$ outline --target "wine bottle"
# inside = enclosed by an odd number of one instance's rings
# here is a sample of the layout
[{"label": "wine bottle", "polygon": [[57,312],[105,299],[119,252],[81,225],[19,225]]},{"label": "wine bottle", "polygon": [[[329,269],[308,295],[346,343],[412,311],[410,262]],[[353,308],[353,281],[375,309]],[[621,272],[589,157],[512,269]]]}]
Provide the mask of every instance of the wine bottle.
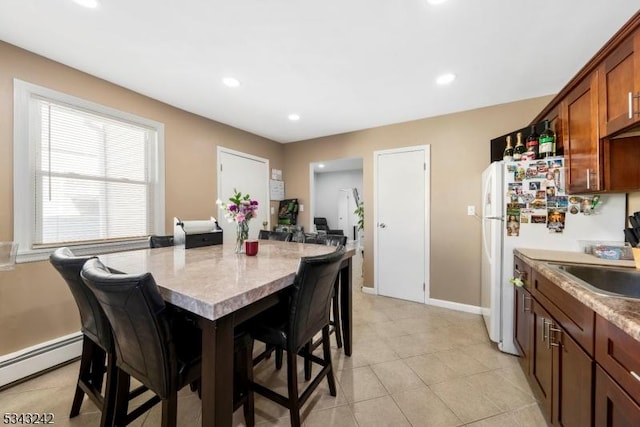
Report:
[{"label": "wine bottle", "polygon": [[555,155],[555,135],[553,131],[550,127],[550,122],[547,120],[544,121],[545,128],[540,135],[539,140],[539,153],[541,158],[551,157]]},{"label": "wine bottle", "polygon": [[532,123],[531,127],[531,131],[530,135],[526,138],[526,146],[528,154],[528,158],[531,160],[535,160],[538,156],[539,142],[539,135],[536,131],[536,125]]},{"label": "wine bottle", "polygon": [[506,161],[513,161],[514,151],[512,144],[511,135],[506,136],[506,141],[507,145],[503,153],[503,160]]},{"label": "wine bottle", "polygon": [[526,160],[522,158],[524,153],[525,153],[526,149],[523,143],[522,138],[522,133],[518,132],[516,136],[517,142],[513,152],[513,161],[517,161]]}]

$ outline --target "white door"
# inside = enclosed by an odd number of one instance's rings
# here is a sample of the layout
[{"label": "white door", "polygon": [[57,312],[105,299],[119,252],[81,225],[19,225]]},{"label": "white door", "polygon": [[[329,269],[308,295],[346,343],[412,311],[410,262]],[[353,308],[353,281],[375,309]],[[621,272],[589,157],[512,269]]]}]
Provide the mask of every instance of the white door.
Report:
[{"label": "white door", "polygon": [[[268,160],[218,146],[218,198],[224,202],[228,203],[230,198],[234,193],[234,189],[250,196],[258,202],[257,218],[250,220],[249,239],[256,239],[263,221],[268,221],[270,208],[269,197],[269,164]],[[218,210],[218,221],[223,230],[223,244],[234,244],[236,236],[236,225],[225,220],[223,210]]]},{"label": "white door", "polygon": [[429,189],[429,145],[391,150],[378,151],[374,152],[375,200],[374,241],[375,285],[379,294],[392,297],[424,303],[428,297],[429,257],[429,224],[428,217]]},{"label": "white door", "polygon": [[352,225],[350,220],[350,216],[349,209],[350,205],[349,201],[350,195],[349,193],[350,189],[340,189],[338,199],[338,225],[337,229],[342,229],[350,241],[352,238]]}]

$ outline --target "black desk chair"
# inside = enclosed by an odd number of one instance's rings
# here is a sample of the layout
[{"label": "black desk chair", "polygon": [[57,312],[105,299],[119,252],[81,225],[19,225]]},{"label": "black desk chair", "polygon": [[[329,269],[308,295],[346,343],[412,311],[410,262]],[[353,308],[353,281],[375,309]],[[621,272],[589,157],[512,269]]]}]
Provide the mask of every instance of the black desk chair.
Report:
[{"label": "black desk chair", "polygon": [[174,246],[174,237],[170,235],[165,236],[151,235],[149,239],[150,247],[150,248],[154,248],[169,247]]},{"label": "black desk chair", "polygon": [[316,228],[316,231],[321,232],[328,234],[342,235],[344,234],[343,230],[331,229],[329,228],[327,220],[325,217],[314,217],[314,224]]},{"label": "black desk chair", "polygon": [[[78,416],[85,394],[99,407],[102,413],[100,426],[110,426],[112,422],[115,394],[115,351],[110,324],[99,303],[89,288],[85,285],[80,276],[81,268],[91,257],[76,257],[70,249],[64,247],[56,250],[50,257],[50,262],[63,277],[72,293],[80,314],[83,339],[81,361],[75,393],[70,414],[70,418]],[[129,399],[135,397],[146,391],[146,387],[138,387],[130,394]],[[105,395],[102,394],[102,387],[106,371]],[[107,364],[105,370],[105,358]]]},{"label": "black desk chair", "polygon": [[[344,253],[344,248],[338,248],[335,252],[325,255],[301,258],[297,273],[288,298],[281,303],[259,315],[251,322],[249,329],[252,337],[268,345],[287,351],[287,368],[288,398],[257,383],[253,383],[254,390],[264,396],[289,409],[292,427],[300,426],[300,408],[312,394],[323,378],[327,378],[330,394],[336,397],[336,390],[332,367],[329,337],[329,327],[331,300],[333,293],[333,285],[337,276]],[[297,370],[297,358],[298,352],[323,368],[300,395],[298,391]],[[310,344],[314,336],[322,330],[323,358],[312,355],[310,351]]]},{"label": "black desk chair", "polygon": [[259,232],[258,239],[263,240],[270,240],[290,242],[292,238],[292,232],[281,232],[265,230],[260,230]]},{"label": "black desk chair", "polygon": [[[186,385],[199,383],[201,368],[201,330],[196,327],[196,323],[165,303],[151,274],[112,274],[96,257],[87,261],[82,270],[81,277],[96,297],[111,325],[116,352],[117,388],[115,394],[114,425],[125,426],[162,400],[162,427],[176,426],[177,408],[177,392]],[[150,399],[129,413],[127,394],[132,376],[156,394]],[[248,387],[241,391],[235,386],[239,398],[236,402],[236,407],[244,403],[246,425],[253,425],[253,399]],[[236,351],[244,353],[245,360],[251,360],[252,341],[245,339],[236,340]],[[236,385],[240,387],[249,384],[252,373],[243,366],[237,366],[238,376],[244,380]]]}]

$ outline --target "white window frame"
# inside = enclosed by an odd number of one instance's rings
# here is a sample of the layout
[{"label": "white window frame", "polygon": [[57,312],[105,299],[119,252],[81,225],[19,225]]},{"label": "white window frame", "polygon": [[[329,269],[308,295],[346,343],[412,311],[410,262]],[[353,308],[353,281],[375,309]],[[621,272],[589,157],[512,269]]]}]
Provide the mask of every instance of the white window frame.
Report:
[{"label": "white window frame", "polygon": [[[32,248],[35,224],[36,207],[35,196],[35,154],[37,138],[31,136],[32,122],[38,119],[34,112],[30,111],[30,100],[35,96],[66,104],[72,107],[92,112],[154,129],[157,134],[156,149],[151,159],[151,166],[153,180],[154,220],[153,229],[155,234],[165,234],[165,169],[164,146],[164,124],[148,119],[23,81],[14,78],[14,137],[13,152],[14,156],[13,173],[14,241],[19,243],[16,263],[46,260],[56,248]],[[148,238],[139,238],[130,240],[101,242],[86,244],[70,245],[76,254],[83,255],[104,253],[125,250],[139,249],[148,247]]]}]

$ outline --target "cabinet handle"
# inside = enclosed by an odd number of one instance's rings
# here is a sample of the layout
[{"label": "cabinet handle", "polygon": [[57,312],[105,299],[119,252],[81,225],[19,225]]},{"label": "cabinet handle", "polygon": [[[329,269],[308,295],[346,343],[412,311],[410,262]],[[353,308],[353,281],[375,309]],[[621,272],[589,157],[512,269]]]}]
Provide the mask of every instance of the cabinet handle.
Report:
[{"label": "cabinet handle", "polygon": [[547,344],[547,348],[550,348],[549,341],[549,331],[550,323],[547,319],[543,318],[543,334],[542,341],[545,342],[546,340]]},{"label": "cabinet handle", "polygon": [[589,191],[590,188],[590,184],[591,178],[590,173],[590,169],[587,169],[586,172],[586,186]]},{"label": "cabinet handle", "polygon": [[633,94],[634,93],[630,92],[628,94],[628,117],[629,119],[633,119]]},{"label": "cabinet handle", "polygon": [[522,299],[523,311],[526,312],[530,312],[531,310],[531,305],[530,305],[527,307],[526,301],[531,301],[531,297],[528,297],[524,292],[522,295],[523,298]]},{"label": "cabinet handle", "polygon": [[526,283],[527,277],[527,272],[525,271],[521,271],[517,268],[515,268],[514,271],[514,277],[522,280],[524,284],[525,281]]},{"label": "cabinet handle", "polygon": [[638,381],[640,381],[640,375],[639,375],[635,372],[634,371],[630,371],[630,374]]},{"label": "cabinet handle", "polygon": [[[553,337],[555,341],[551,341],[551,335],[549,337],[550,344],[549,342],[550,347],[551,346],[558,347],[562,347],[562,344],[558,341],[555,340],[555,336]],[[550,325],[549,329],[550,335],[551,333],[559,332],[561,334],[562,334],[562,330],[557,328],[551,327]]]}]

